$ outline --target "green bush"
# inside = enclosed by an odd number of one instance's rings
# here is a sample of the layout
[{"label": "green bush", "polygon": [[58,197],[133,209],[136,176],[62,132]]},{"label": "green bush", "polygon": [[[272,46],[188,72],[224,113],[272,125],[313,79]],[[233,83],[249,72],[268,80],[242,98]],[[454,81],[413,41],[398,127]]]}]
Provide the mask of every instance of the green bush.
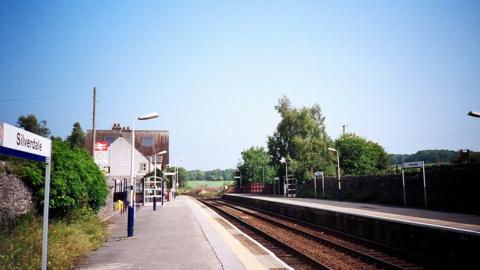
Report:
[{"label": "green bush", "polygon": [[[54,140],[52,147],[52,164],[50,190],[50,207],[52,216],[63,216],[76,210],[85,208],[89,208],[96,212],[105,204],[106,199],[108,192],[105,177],[95,164],[93,160],[84,149],[76,148],[71,149],[67,143],[62,141]],[[29,162],[20,168],[20,173],[23,180],[32,187],[35,196],[37,200],[43,203],[44,189],[44,175],[45,167],[43,163]]]}]

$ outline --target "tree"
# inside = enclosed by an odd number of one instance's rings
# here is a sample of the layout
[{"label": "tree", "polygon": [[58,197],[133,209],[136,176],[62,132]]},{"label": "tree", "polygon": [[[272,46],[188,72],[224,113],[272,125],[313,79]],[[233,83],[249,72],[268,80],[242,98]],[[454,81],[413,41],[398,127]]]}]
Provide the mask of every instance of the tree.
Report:
[{"label": "tree", "polygon": [[274,168],[270,165],[271,161],[270,157],[267,151],[262,147],[251,147],[241,153],[242,157],[242,161],[238,167],[242,174],[242,179],[243,183],[251,182],[258,183],[262,183],[264,178],[266,183],[270,183],[274,175]]},{"label": "tree", "polygon": [[36,134],[44,137],[48,137],[50,134],[50,130],[46,127],[47,123],[44,119],[40,122],[39,123],[36,117],[36,116],[32,114],[28,114],[27,116],[20,116],[17,122],[18,126],[23,128],[26,130]]},{"label": "tree", "polygon": [[71,134],[66,138],[67,142],[69,142],[71,148],[75,148],[75,147],[79,148],[83,148],[84,144],[85,136],[83,131],[81,127],[79,122],[76,122],[73,126],[73,128]]},{"label": "tree", "polygon": [[320,106],[316,104],[311,107],[303,107],[299,109],[292,107],[290,100],[284,95],[275,108],[281,116],[281,120],[276,129],[273,135],[268,137],[268,151],[273,158],[271,163],[279,169],[278,175],[285,175],[285,166],[279,163],[282,157],[287,157],[289,164],[289,173],[293,173],[297,179],[314,179],[313,172],[317,170],[325,171],[328,174],[333,174],[335,169],[334,165],[331,161],[327,148],[331,144],[331,140],[328,136],[325,129],[325,118],[322,114]]},{"label": "tree", "polygon": [[189,176],[188,172],[185,168],[181,167],[179,167],[178,170],[179,185],[182,187],[186,185],[187,181],[189,181]]},{"label": "tree", "polygon": [[[76,210],[87,208],[97,211],[105,204],[108,192],[108,189],[105,177],[86,150],[78,148],[71,149],[67,142],[56,140],[52,142],[52,161],[50,201],[50,207],[52,210],[52,215],[66,215]],[[32,189],[37,200],[43,202],[44,184],[44,164],[37,162],[30,162],[22,166],[20,174],[25,181]]]},{"label": "tree", "polygon": [[226,169],[224,170],[220,169],[217,169],[209,171],[194,170],[188,171],[188,177],[190,181],[202,180],[221,181],[229,181],[233,180],[233,174],[234,170],[232,169]]},{"label": "tree", "polygon": [[460,154],[456,151],[448,150],[420,150],[413,154],[407,155],[409,154],[403,155],[395,154],[390,156],[389,161],[390,164],[393,165],[401,164],[405,162],[421,161],[425,161],[425,163],[448,163],[457,161]]},{"label": "tree", "polygon": [[368,175],[377,173],[387,168],[388,156],[383,147],[376,143],[368,140],[355,134],[349,134],[351,133],[340,136],[335,142],[336,147],[340,155],[340,166],[346,175]]}]

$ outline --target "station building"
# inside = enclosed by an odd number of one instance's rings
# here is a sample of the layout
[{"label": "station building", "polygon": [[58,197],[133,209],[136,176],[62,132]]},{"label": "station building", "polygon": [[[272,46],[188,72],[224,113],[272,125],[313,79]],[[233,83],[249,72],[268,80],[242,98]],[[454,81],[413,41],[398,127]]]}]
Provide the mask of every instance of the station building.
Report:
[{"label": "station building", "polygon": [[[113,123],[111,130],[96,130],[96,145],[93,155],[96,163],[106,175],[110,191],[114,201],[125,198],[130,180],[131,158],[131,140],[132,130],[128,127],[122,127],[117,123]],[[144,176],[154,170],[155,165],[154,161],[156,156],[156,165],[159,170],[163,170],[169,162],[169,133],[165,130],[135,130],[134,172],[135,180],[136,202],[141,203],[145,203],[145,198],[150,196],[145,193],[154,192],[149,187],[145,187]],[[85,149],[92,153],[93,149],[92,142],[92,130],[87,130],[85,137]],[[158,153],[165,151],[163,154],[158,155]]]}]

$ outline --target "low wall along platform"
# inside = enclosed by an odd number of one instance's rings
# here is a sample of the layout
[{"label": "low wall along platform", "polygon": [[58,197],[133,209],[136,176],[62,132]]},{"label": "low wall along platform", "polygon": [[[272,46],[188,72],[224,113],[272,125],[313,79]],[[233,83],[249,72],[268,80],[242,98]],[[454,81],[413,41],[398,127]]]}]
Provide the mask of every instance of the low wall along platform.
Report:
[{"label": "low wall along platform", "polygon": [[224,199],[289,217],[330,229],[365,239],[380,245],[391,247],[437,266],[465,266],[471,263],[475,263],[480,245],[480,233],[464,233],[452,230],[415,225],[402,222],[395,222],[377,218],[337,212],[327,210],[271,201],[253,197],[245,197],[225,194]]}]

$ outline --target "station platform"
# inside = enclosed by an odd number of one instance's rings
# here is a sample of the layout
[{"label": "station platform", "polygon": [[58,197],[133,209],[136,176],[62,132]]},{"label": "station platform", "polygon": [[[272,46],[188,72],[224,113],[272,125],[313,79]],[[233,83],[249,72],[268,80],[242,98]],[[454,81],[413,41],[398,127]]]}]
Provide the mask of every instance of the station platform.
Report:
[{"label": "station platform", "polygon": [[357,216],[401,223],[419,226],[434,228],[451,231],[469,234],[480,235],[480,216],[465,214],[435,211],[420,209],[387,206],[363,203],[357,203],[305,198],[289,198],[274,196],[251,194],[229,194],[225,196],[235,196],[294,205],[307,207],[325,210]]},{"label": "station platform", "polygon": [[167,203],[163,206],[157,205],[157,210],[153,211],[152,207],[143,207],[136,212],[134,236],[130,238],[126,237],[126,231],[127,215],[116,215],[110,221],[109,229],[111,233],[110,237],[103,245],[80,262],[77,269],[103,269],[107,270],[120,269],[229,269],[292,269],[273,254],[248,236],[241,232],[217,214],[194,199],[187,196],[178,196],[177,198]]},{"label": "station platform", "polygon": [[251,194],[224,194],[223,199],[299,220],[341,233],[353,236],[381,247],[386,247],[396,253],[400,253],[432,266],[432,268],[445,268],[457,269],[470,264],[475,264],[478,256],[477,251],[480,247],[480,217],[475,215],[460,214],[408,208],[325,200],[316,199],[290,198]]}]

